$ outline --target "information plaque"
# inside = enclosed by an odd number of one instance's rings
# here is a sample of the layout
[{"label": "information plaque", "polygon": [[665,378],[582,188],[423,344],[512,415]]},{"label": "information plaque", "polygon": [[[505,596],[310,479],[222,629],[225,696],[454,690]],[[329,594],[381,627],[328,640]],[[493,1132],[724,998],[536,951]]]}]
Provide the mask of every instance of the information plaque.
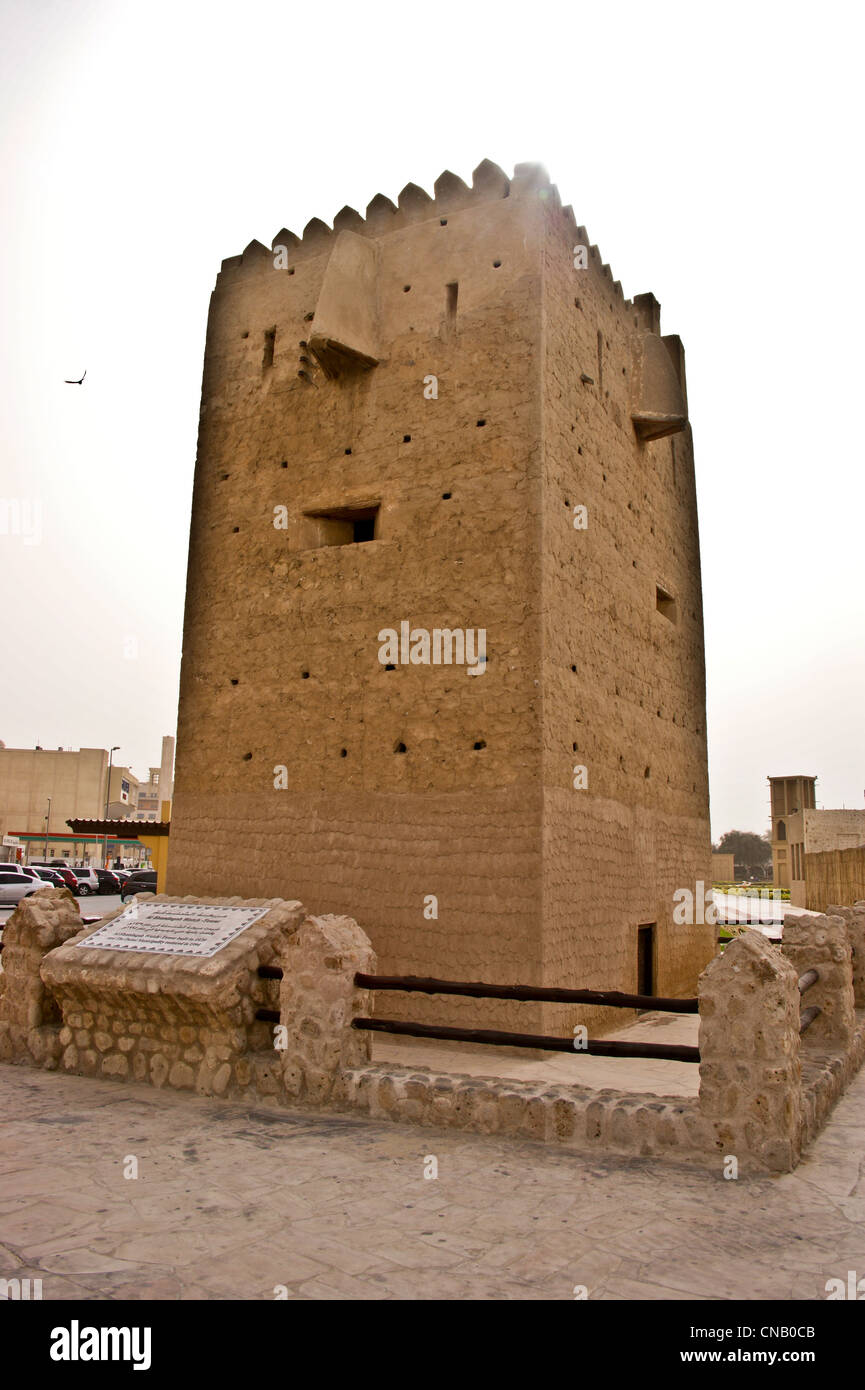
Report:
[{"label": "information plaque", "polygon": [[133,905],[76,945],[81,948],[94,948],[205,957],[213,955],[270,911],[270,907],[250,908],[189,903],[142,903]]}]

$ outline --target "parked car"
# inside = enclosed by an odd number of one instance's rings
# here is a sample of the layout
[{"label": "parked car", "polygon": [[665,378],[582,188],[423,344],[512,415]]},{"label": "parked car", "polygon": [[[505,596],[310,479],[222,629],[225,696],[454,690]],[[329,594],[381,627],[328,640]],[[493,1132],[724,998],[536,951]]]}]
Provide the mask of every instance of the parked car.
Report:
[{"label": "parked car", "polygon": [[157,873],[153,870],[137,870],[130,874],[122,886],[121,890],[122,902],[129,902],[137,893],[148,892],[155,893],[157,885]]},{"label": "parked car", "polygon": [[23,898],[41,890],[47,885],[39,878],[16,872],[9,865],[2,865],[0,869],[0,905],[11,905],[16,904]]},{"label": "parked car", "polygon": [[98,892],[104,894],[119,894],[121,887],[121,880],[116,871],[99,868],[94,870],[99,882],[99,887]]},{"label": "parked car", "polygon": [[78,881],[74,873],[68,866],[59,862],[52,866],[53,871],[60,876],[65,886],[69,888],[73,893],[77,893],[78,885]]},{"label": "parked car", "polygon": [[68,887],[73,893],[77,892],[78,881],[73,872],[64,860],[59,858],[53,860],[35,861],[30,867],[34,869],[47,869],[59,876],[62,886]]},{"label": "parked car", "polygon": [[15,872],[33,880],[40,880],[43,882],[51,882],[50,878],[44,878],[45,871],[40,866],[16,864],[0,864],[0,868],[4,871]]},{"label": "parked car", "polygon": [[77,881],[77,893],[81,896],[98,893],[100,889],[100,883],[95,871],[88,866],[75,866],[71,869]]},{"label": "parked car", "polygon": [[60,874],[53,869],[40,866],[31,866],[32,873],[44,882],[59,887],[65,886],[64,881]]}]

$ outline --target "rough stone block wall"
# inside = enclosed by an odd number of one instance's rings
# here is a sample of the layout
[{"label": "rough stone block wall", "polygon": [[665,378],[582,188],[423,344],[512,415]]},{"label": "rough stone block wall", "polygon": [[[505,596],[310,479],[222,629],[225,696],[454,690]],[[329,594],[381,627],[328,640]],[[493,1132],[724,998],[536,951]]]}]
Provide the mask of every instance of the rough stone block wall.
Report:
[{"label": "rough stone block wall", "polygon": [[[370,1034],[351,1025],[371,1012],[370,991],[356,983],[356,973],[375,974],[376,957],[366,933],[351,918],[333,916],[307,917],[300,903],[219,903],[234,906],[268,906],[266,915],[210,958],[80,947],[90,932],[77,932],[77,908],[65,890],[46,889],[17,909],[6,929],[11,945],[8,969],[0,973],[0,1059],[51,1068],[61,1062],[69,1070],[220,1096],[253,1094],[272,1103],[366,1111],[374,1117],[533,1138],[589,1153],[600,1151],[692,1159],[716,1168],[735,1156],[741,1172],[790,1171],[865,1057],[865,1013],[853,1016],[850,949],[843,918],[788,919],[789,939],[783,952],[757,932],[745,932],[700,977],[700,1094],[694,1099],[434,1073],[427,1068],[371,1063]],[[805,1048],[800,1040],[799,974],[816,960],[821,973],[821,1004],[828,1027]],[[258,977],[261,965],[280,968],[279,981]],[[279,1021],[255,1019],[263,1006]]]},{"label": "rough stone block wall", "polygon": [[860,1009],[865,1008],[865,901],[859,901],[852,907],[832,905],[827,908],[827,914],[841,916],[845,922],[851,951],[851,966],[855,1008]]},{"label": "rough stone block wall", "polygon": [[281,1022],[287,1033],[284,1055],[283,1082],[288,1096],[318,1102],[329,1100],[336,1079],[343,1070],[369,1063],[372,1053],[372,1034],[352,1028],[352,1020],[371,1015],[371,992],[354,985],[355,973],[375,974],[377,959],[367,936],[351,918],[328,915],[308,918],[286,944],[282,956],[284,974],[280,994]]},{"label": "rough stone block wall", "polygon": [[[110,914],[94,927],[79,932],[75,938],[42,961],[42,976],[62,1008],[63,1024],[59,1034],[62,1067],[74,1074],[114,1077],[217,1096],[239,1095],[251,1088],[273,1096],[281,1090],[280,1062],[274,1046],[272,1026],[255,1018],[258,1008],[276,1008],[278,983],[258,978],[258,966],[277,963],[285,941],[296,931],[306,913],[299,902],[235,898],[194,900],[220,906],[269,907],[270,911],[210,959],[95,947],[82,950],[78,944],[123,910]],[[138,899],[167,903],[183,902],[182,898],[138,894]]]},{"label": "rough stone block wall", "polygon": [[806,1048],[829,1049],[841,1052],[848,1050],[852,1043],[856,1025],[853,981],[851,944],[846,923],[842,917],[825,915],[814,918],[787,913],[784,918],[782,950],[784,955],[794,966],[799,977],[816,968],[819,979],[802,995],[802,1008],[817,1007],[820,1011],[803,1036],[803,1044]]},{"label": "rough stone block wall", "polygon": [[797,970],[761,933],[748,931],[733,941],[707,968],[700,979],[700,1111],[712,1126],[717,1154],[750,1158],[772,1170],[789,1171],[798,1160],[802,1142],[802,1108],[799,1027],[800,1007]]},{"label": "rough stone block wall", "polygon": [[81,931],[81,917],[75,900],[69,889],[47,886],[22,900],[6,922],[3,933],[2,972],[0,976],[0,1061],[28,1061],[48,1069],[56,1069],[62,1051],[60,1002],[40,976],[45,955]]}]

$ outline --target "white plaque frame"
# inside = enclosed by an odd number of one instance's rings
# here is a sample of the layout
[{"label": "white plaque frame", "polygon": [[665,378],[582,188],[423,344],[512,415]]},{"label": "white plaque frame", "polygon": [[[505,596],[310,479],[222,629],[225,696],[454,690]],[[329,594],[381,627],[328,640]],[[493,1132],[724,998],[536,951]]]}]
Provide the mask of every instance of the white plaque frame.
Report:
[{"label": "white plaque frame", "polygon": [[144,902],[134,903],[82,941],[75,943],[76,947],[185,956],[211,957],[272,910],[270,906],[249,908],[185,902]]}]

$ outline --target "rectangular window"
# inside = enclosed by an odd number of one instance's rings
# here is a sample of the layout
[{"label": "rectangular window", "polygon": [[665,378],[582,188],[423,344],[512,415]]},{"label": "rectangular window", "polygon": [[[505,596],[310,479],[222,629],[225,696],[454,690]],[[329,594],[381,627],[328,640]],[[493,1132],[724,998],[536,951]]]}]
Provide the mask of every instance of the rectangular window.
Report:
[{"label": "rectangular window", "polygon": [[365,543],[377,539],[379,523],[379,504],[353,508],[348,507],[304,513],[316,526],[317,538],[314,544],[319,547]]},{"label": "rectangular window", "polygon": [[655,924],[649,924],[638,927],[637,954],[637,994],[650,996],[655,994],[655,967],[654,956],[655,934]]},{"label": "rectangular window", "polygon": [[262,366],[265,371],[273,366],[276,334],[276,328],[274,327],[265,331],[264,336],[264,346]]},{"label": "rectangular window", "polygon": [[446,322],[449,327],[454,327],[456,323],[458,292],[458,282],[453,282],[446,285]]},{"label": "rectangular window", "polygon": [[660,586],[656,584],[656,609],[673,624],[677,624],[677,607],[675,599],[664,589]]}]

